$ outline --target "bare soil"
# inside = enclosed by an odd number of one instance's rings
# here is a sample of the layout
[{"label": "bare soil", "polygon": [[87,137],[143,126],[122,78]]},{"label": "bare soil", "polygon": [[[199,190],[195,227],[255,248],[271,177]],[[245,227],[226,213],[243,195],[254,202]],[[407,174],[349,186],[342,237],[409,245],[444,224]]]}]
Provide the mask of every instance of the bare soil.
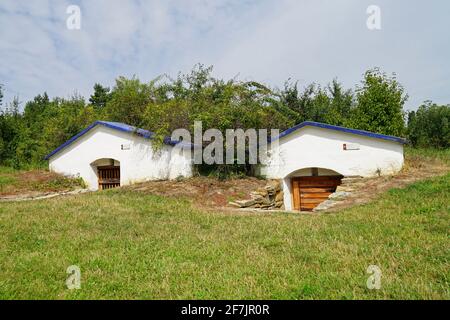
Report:
[{"label": "bare soil", "polygon": [[124,187],[121,189],[171,197],[185,198],[191,200],[194,205],[198,207],[209,208],[222,208],[227,206],[230,201],[250,199],[250,192],[266,185],[267,181],[251,177],[224,180],[222,181],[215,178],[205,177],[195,177],[190,179],[163,181],[151,181]]}]

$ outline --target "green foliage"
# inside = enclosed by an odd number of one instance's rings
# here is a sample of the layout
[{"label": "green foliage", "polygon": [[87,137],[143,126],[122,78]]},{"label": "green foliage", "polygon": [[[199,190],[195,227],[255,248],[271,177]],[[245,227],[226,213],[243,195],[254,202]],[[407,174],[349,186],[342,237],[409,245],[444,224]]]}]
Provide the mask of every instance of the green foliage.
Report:
[{"label": "green foliage", "polygon": [[107,120],[122,122],[138,127],[142,127],[142,116],[144,113],[147,105],[152,102],[152,84],[141,83],[135,76],[131,79],[127,79],[123,77],[119,77],[116,81],[116,84],[111,93],[110,99],[107,103],[102,113]]},{"label": "green foliage", "polygon": [[9,167],[0,166],[0,192],[2,195],[25,195],[36,191],[43,192],[52,192],[73,190],[80,187],[85,188],[86,186],[81,178],[71,178],[49,173],[42,170],[19,170]]},{"label": "green foliage", "polygon": [[345,90],[341,84],[335,78],[325,89],[315,84],[310,84],[300,93],[297,82],[293,83],[288,80],[285,84],[284,89],[279,93],[280,101],[279,111],[286,116],[295,120],[295,124],[305,121],[313,121],[344,126],[348,124],[353,106],[353,94],[351,90]]},{"label": "green foliage", "polygon": [[355,128],[395,136],[402,136],[405,132],[405,124],[404,120],[403,107],[407,97],[402,86],[397,81],[395,75],[388,76],[376,68],[366,72],[362,82],[362,86],[357,89],[356,94],[357,105],[352,117],[351,124]]},{"label": "green foliage", "polygon": [[[216,128],[224,133],[226,129],[286,129],[307,120],[401,136],[406,132],[403,117],[403,106],[407,96],[394,76],[388,76],[377,69],[367,71],[361,86],[354,92],[345,88],[335,79],[329,84],[323,87],[313,83],[300,90],[297,82],[287,80],[282,89],[273,89],[254,81],[223,80],[212,76],[212,68],[198,64],[188,74],[180,74],[174,79],[167,76],[160,76],[145,84],[135,77],[128,79],[120,76],[111,90],[96,82],[88,103],[82,97],[75,95],[67,99],[59,98],[50,99],[46,93],[37,96],[25,104],[23,112],[19,112],[19,103],[17,99],[6,105],[0,114],[0,164],[11,166],[16,168],[45,167],[45,155],[96,120],[104,120],[122,122],[153,131],[156,135],[156,147],[161,146],[165,136],[170,136],[174,129],[184,128],[193,133],[194,121],[202,121],[203,129]],[[410,128],[407,132],[415,145],[425,145],[429,138],[433,146],[448,147],[448,107],[430,107],[420,107],[419,112],[410,114]],[[251,168],[240,166],[218,166],[198,170],[211,173],[220,177],[251,172]]]},{"label": "green foliage", "polygon": [[181,128],[189,129],[193,134],[193,125],[195,120],[202,121],[204,128],[215,128],[224,132],[226,129],[271,128],[279,128],[284,129],[295,123],[276,110],[269,102],[274,96],[271,90],[256,82],[239,82],[232,80],[227,82],[213,78],[211,74],[211,68],[206,68],[199,64],[189,75],[179,75],[177,79],[167,81],[158,87],[158,90],[153,89],[154,95],[152,101],[148,103],[143,118],[144,126],[158,133],[169,135],[174,129]]},{"label": "green foliage", "polygon": [[40,191],[48,191],[69,190],[77,188],[86,188],[86,184],[84,182],[82,178],[69,178],[62,176],[58,176],[54,178],[44,182],[38,182],[34,183],[29,187],[33,190]]},{"label": "green foliage", "polygon": [[1,163],[13,167],[18,167],[18,162],[15,156],[17,145],[20,139],[20,130],[23,125],[21,113],[20,115],[19,110],[19,103],[16,97],[11,103],[6,106],[5,110],[2,110],[0,114],[0,159]]},{"label": "green foliage", "polygon": [[417,111],[411,111],[408,115],[408,137],[413,146],[418,147],[450,148],[450,105],[440,105],[434,104],[430,101],[427,101],[419,107]]},{"label": "green foliage", "polygon": [[91,96],[89,100],[90,103],[97,111],[103,109],[106,105],[106,104],[110,99],[111,97],[110,92],[110,88],[104,87],[100,84],[96,83],[94,86],[94,92]]}]

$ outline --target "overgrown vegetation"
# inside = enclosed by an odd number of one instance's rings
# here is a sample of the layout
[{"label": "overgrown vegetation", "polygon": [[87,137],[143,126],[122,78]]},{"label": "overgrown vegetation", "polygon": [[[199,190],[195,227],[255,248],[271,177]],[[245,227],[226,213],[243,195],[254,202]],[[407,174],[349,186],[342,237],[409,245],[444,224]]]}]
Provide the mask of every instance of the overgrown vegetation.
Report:
[{"label": "overgrown vegetation", "polygon": [[30,170],[32,171],[17,170],[10,167],[4,167],[0,166],[0,196],[21,195],[21,196],[35,192],[49,192],[66,191],[85,187],[84,183],[81,178],[70,178],[46,171],[42,170]]},{"label": "overgrown vegetation", "polygon": [[430,101],[428,101],[419,107],[417,111],[411,111],[408,115],[408,136],[412,144],[417,147],[428,148],[432,147],[435,148],[450,148],[450,106],[440,106],[435,104]]},{"label": "overgrown vegetation", "polygon": [[[448,248],[449,230],[448,206],[450,199],[450,175],[412,184],[405,189],[394,189],[370,204],[347,209],[337,214],[264,214],[205,212],[194,208],[185,200],[116,190],[48,200],[17,203],[0,204],[0,299],[97,299],[101,298],[140,299],[409,299],[450,299],[449,264],[450,257]],[[81,290],[68,290],[64,284],[67,278],[66,269],[72,265],[80,266],[81,273]],[[369,276],[366,272],[369,265],[378,265],[382,271],[381,290],[370,290],[365,286]]]},{"label": "overgrown vegetation", "polygon": [[[412,143],[419,146],[426,145],[429,139],[434,147],[447,148],[449,143],[449,106],[426,105],[414,113],[409,114],[408,128],[405,127],[403,107],[407,97],[394,75],[387,75],[376,69],[367,71],[360,85],[355,90],[345,89],[336,79],[324,88],[313,83],[301,90],[296,82],[288,80],[282,89],[274,89],[257,82],[246,82],[233,79],[227,81],[212,77],[212,68],[198,65],[189,74],[180,74],[175,80],[163,75],[146,84],[138,79],[119,77],[112,89],[96,84],[88,103],[79,94],[69,98],[50,98],[44,93],[25,103],[22,112],[17,99],[9,103],[4,103],[0,119],[0,164],[20,168],[45,167],[42,157],[96,120],[105,120],[122,122],[156,132],[160,142],[176,128],[186,128],[192,131],[195,119],[203,122],[203,128],[232,129],[262,128],[283,130],[303,121],[310,120],[362,129],[392,135],[403,136],[407,133]],[[239,172],[241,167],[218,167],[205,169],[209,172]]]}]

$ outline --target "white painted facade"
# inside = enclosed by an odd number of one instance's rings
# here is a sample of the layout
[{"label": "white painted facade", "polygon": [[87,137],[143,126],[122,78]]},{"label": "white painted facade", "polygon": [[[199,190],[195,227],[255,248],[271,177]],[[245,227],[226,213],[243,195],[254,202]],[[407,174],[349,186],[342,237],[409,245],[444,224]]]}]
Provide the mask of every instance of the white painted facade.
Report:
[{"label": "white painted facade", "polygon": [[[270,145],[270,154],[267,165],[261,167],[259,173],[269,179],[281,179],[283,183],[285,210],[292,210],[292,202],[291,177],[312,176],[314,170],[320,176],[358,176],[367,177],[393,174],[401,170],[404,161],[402,139],[392,137],[376,138],[370,133],[358,131],[362,134],[350,133],[342,130],[359,131],[343,128],[333,129],[321,127],[326,125],[315,123],[311,125],[305,125],[282,136]],[[107,123],[94,125],[68,144],[57,149],[48,157],[50,170],[68,176],[82,177],[90,190],[98,190],[98,178],[97,167],[108,165],[120,166],[120,185],[126,185],[149,180],[165,180],[180,177],[191,177],[193,172],[192,149],[184,149],[165,144],[158,150],[154,150],[151,140],[133,132],[128,125],[113,123]]]},{"label": "white painted facade", "polygon": [[[286,210],[292,210],[291,178],[297,176],[312,176],[311,168],[318,168],[318,176],[331,175],[356,176],[369,177],[379,175],[387,175],[395,173],[401,170],[404,161],[403,152],[403,143],[392,141],[312,126],[305,126],[282,137],[271,145],[270,152],[270,157],[267,165],[261,168],[260,174],[271,179],[283,179],[284,201]],[[344,144],[354,150],[344,150]]]},{"label": "white painted facade", "polygon": [[97,166],[112,164],[110,159],[114,159],[114,165],[120,165],[120,184],[125,185],[150,180],[174,179],[181,176],[186,177],[192,176],[191,150],[178,150],[174,152],[174,147],[170,145],[165,145],[159,150],[155,151],[152,147],[152,140],[130,132],[121,131],[101,125],[97,125],[83,135],[49,158],[49,170],[68,176],[82,177],[90,190],[98,190]]}]

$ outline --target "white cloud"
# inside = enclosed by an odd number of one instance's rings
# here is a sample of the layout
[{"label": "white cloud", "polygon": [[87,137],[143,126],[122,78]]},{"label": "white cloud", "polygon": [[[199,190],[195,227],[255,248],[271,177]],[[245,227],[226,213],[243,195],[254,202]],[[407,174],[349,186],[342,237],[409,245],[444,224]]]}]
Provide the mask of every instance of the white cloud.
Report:
[{"label": "white cloud", "polygon": [[[24,1],[3,0],[0,4],[0,82],[7,85],[6,100],[18,93],[24,101],[46,90],[51,96],[68,96],[76,90],[88,97],[95,82],[112,85],[117,76],[135,74],[144,80],[149,80],[162,73],[174,75],[179,71],[187,71],[197,62],[215,65],[215,75],[229,77],[239,74],[241,78],[258,80],[280,87],[287,78],[299,79],[302,85],[314,81],[324,84],[336,76],[350,88],[358,83],[363,72],[370,67],[379,66],[389,73],[395,71],[411,96],[409,107],[416,107],[423,99],[433,99],[441,103],[450,103],[448,64],[450,45],[446,39],[450,24],[445,14],[450,5],[443,1],[433,7],[426,3],[405,1],[378,0],[382,15],[382,31],[369,31],[366,27],[366,9],[371,1],[351,0],[332,1],[318,0],[263,0],[229,0],[213,1],[203,0],[133,1],[113,0],[66,1],[48,1],[44,0]],[[65,23],[67,6],[72,3],[80,5],[82,12],[81,30],[68,30]]]}]

